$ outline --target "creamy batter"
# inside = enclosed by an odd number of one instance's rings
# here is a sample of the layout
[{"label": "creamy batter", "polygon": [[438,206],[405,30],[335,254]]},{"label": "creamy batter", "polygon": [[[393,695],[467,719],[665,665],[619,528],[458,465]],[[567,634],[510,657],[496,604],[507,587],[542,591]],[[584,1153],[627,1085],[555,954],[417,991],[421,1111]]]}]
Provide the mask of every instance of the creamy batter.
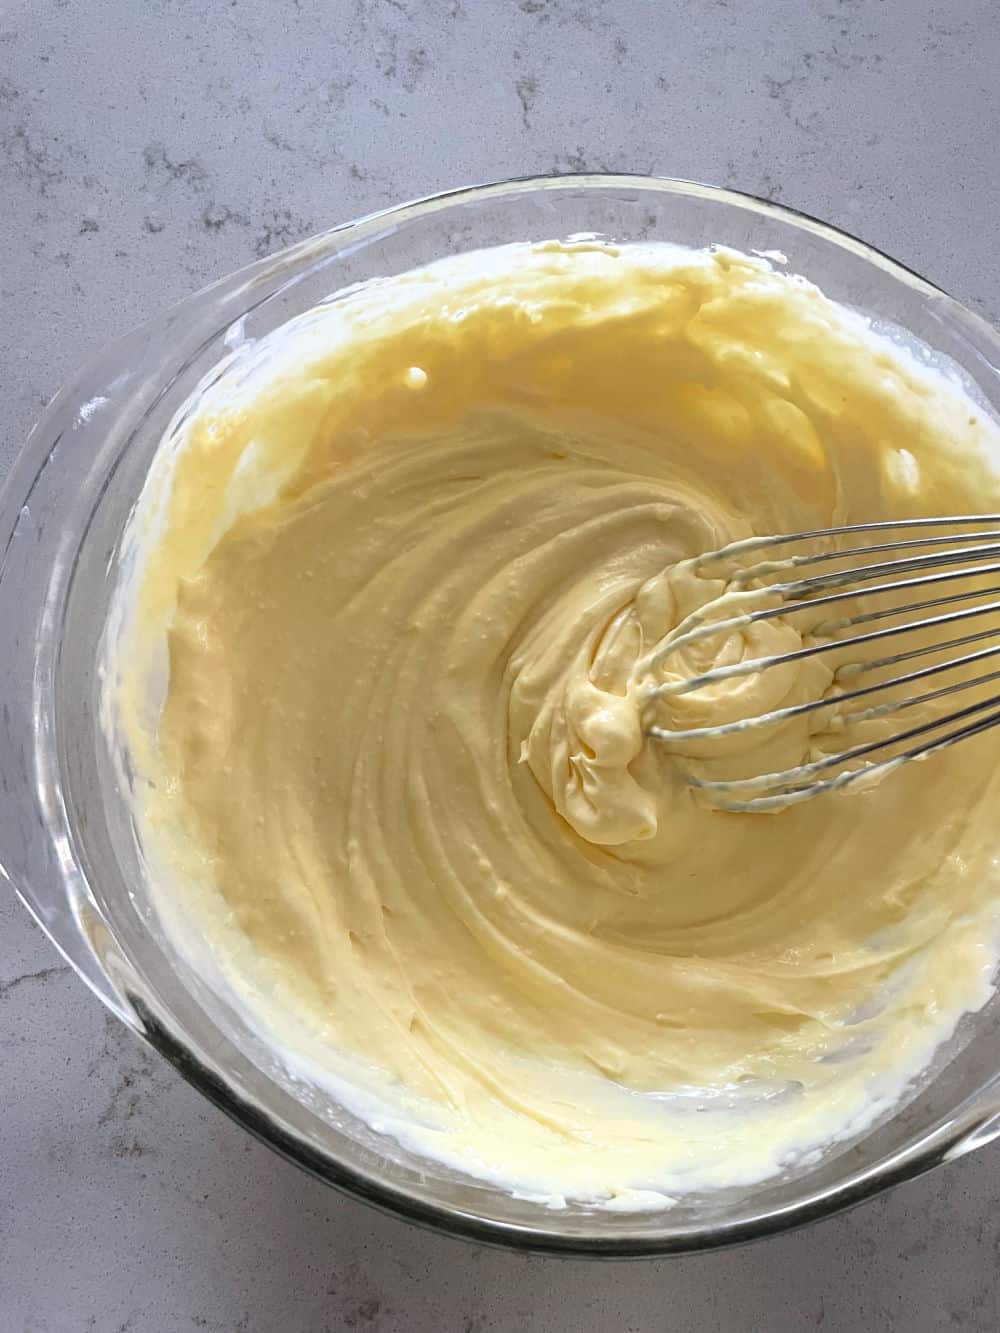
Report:
[{"label": "creamy batter", "polygon": [[[237,992],[287,1051],[337,1075],[339,1095],[410,1146],[522,1191],[621,1201],[759,1179],[884,1110],[989,986],[997,906],[995,741],[982,737],[854,797],[838,794],[770,815],[720,814],[685,783],[691,761],[645,735],[648,656],[673,625],[725,587],[683,562],[745,535],[896,517],[1000,509],[997,431],[960,388],[800,280],[737,252],[550,243],[463,256],[349,294],[284,327],[205,390],[155,465],[136,519],[137,576],[117,661],[116,702],[134,762],[149,781],[137,812],[148,850],[193,929],[207,936]],[[674,699],[673,722],[688,727],[814,696],[830,681],[814,663]],[[806,723],[733,738],[709,759],[749,773],[799,763],[815,742]],[[701,647],[692,668],[796,644],[800,631],[782,619]]]}]

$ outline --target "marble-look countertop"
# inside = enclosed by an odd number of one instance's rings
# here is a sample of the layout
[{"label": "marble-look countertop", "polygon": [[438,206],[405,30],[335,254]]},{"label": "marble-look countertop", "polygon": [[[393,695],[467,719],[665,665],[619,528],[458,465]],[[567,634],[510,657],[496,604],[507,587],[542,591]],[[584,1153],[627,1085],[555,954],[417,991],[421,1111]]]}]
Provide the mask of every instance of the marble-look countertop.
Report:
[{"label": "marble-look countertop", "polygon": [[[0,464],[5,469],[40,409],[67,373],[99,343],[206,282],[316,229],[404,198],[472,181],[563,170],[633,170],[700,178],[769,196],[841,224],[933,279],[994,321],[1000,319],[999,8],[990,0],[273,0],[2,0],[0,15]],[[515,1256],[428,1234],[334,1194],[249,1139],[103,1011],[10,896],[0,895],[0,1333],[180,1333],[189,1330],[259,1333],[561,1333],[662,1330],[995,1330],[1000,1324],[1000,1157],[990,1149],[814,1228],[732,1252],[660,1262],[599,1264]]]}]

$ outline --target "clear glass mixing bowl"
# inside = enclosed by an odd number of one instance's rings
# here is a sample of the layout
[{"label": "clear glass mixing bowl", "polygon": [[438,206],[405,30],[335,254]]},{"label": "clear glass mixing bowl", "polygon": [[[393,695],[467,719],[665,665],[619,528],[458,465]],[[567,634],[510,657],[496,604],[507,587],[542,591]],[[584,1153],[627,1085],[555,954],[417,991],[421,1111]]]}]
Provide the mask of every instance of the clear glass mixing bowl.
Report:
[{"label": "clear glass mixing bowl", "polygon": [[119,540],[156,448],[175,412],[198,382],[252,340],[346,286],[418,267],[448,254],[518,240],[597,234],[617,241],[667,240],[697,247],[714,244],[787,255],[789,270],[807,275],[835,299],[865,312],[885,329],[950,366],[991,413],[1000,419],[1000,335],[940,290],[869,247],[825,224],[757,199],[688,182],[597,175],[524,180],[460,190],[408,204],[330,230],[217,282],[101,351],[52,401],[13,468],[0,502],[0,869],[56,945],[102,1001],[232,1117],[284,1155],[331,1184],[414,1220],[476,1239],[531,1249],[608,1256],[646,1255],[708,1248],[760,1236],[832,1212],[1000,1135],[1000,999],[967,1019],[901,1108],[863,1135],[758,1186],[685,1197],[672,1209],[622,1214],[576,1204],[554,1211],[407,1152],[357,1121],[314,1088],[293,1082],[242,1019],[171,947],[153,911],[138,858],[125,794],[118,786],[98,718],[97,652],[115,582]]}]

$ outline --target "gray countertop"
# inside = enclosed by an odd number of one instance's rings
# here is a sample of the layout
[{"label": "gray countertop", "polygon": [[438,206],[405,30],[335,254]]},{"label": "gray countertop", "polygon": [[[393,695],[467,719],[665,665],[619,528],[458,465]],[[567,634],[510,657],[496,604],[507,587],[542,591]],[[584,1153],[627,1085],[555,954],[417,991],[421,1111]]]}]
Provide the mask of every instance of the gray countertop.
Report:
[{"label": "gray countertop", "polygon": [[[5,470],[43,404],[95,345],[206,282],[314,230],[397,200],[472,181],[559,170],[632,170],[698,178],[770,196],[844,226],[920,271],[996,322],[1000,317],[1000,270],[995,255],[1000,203],[1000,13],[994,0],[509,0],[6,0],[0,4],[0,467]],[[0,895],[0,1333],[173,1333],[197,1329],[273,1333],[457,1333],[699,1329],[996,1329],[1000,1323],[1000,1157],[988,1150],[817,1227],[728,1253],[660,1262],[604,1265],[507,1255],[428,1234],[335,1195],[249,1139],[102,1011],[6,892]]]}]

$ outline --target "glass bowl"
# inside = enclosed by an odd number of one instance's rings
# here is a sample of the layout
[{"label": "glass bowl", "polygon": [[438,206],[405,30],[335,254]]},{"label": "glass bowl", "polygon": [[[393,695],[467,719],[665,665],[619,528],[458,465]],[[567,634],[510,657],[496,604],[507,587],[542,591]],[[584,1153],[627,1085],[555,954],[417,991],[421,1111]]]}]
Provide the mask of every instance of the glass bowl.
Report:
[{"label": "glass bowl", "polygon": [[172,949],[151,906],[123,793],[99,723],[98,650],[115,584],[119,541],[157,446],[176,411],[200,380],[283,321],[352,284],[412,269],[449,254],[503,243],[595,233],[616,241],[667,240],[695,247],[717,244],[787,257],[788,266],[957,374],[986,409],[1000,419],[1000,337],[985,323],[932,285],[849,235],[765,201],[693,183],[632,176],[585,175],[521,180],[445,193],[336,227],[219,281],[101,351],[51,402],[12,470],[0,502],[0,698],[0,869],[66,958],[109,1009],[168,1058],[193,1085],[271,1147],[332,1185],[416,1221],[471,1238],[533,1250],[616,1257],[699,1250],[749,1239],[824,1216],[1000,1135],[999,999],[965,1020],[900,1106],[864,1134],[757,1186],[686,1196],[670,1209],[619,1213],[577,1203],[553,1210],[422,1158],[377,1135],[309,1085],[292,1082],[246,1022]]}]

